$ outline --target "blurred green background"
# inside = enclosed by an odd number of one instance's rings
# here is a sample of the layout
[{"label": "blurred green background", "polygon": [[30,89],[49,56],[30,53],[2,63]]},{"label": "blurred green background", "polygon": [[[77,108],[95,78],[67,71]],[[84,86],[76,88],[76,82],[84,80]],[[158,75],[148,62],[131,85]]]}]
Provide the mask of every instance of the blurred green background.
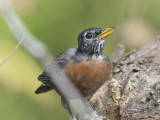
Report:
[{"label": "blurred green background", "polygon": [[[138,48],[142,46],[151,40],[155,38],[158,33],[160,29],[160,22],[159,24],[160,17],[159,13],[160,9],[160,1],[156,0],[111,0],[44,0],[10,0],[13,6],[17,13],[18,13],[29,30],[32,33],[46,44],[55,57],[61,52],[71,47],[77,47],[77,37],[80,32],[85,29],[89,27],[100,27],[104,28],[109,27],[116,27],[116,32],[108,38],[104,53],[110,55],[118,43],[123,43],[129,49],[134,48]],[[37,76],[42,73],[43,69],[37,61],[21,46],[20,46],[16,52],[0,69],[0,119],[7,120],[69,120],[67,113],[61,106],[60,98],[55,91],[40,95],[35,95],[34,93],[35,89],[41,84],[37,80]],[[18,43],[8,27],[1,13],[0,16],[0,62],[2,62],[13,50]]]}]

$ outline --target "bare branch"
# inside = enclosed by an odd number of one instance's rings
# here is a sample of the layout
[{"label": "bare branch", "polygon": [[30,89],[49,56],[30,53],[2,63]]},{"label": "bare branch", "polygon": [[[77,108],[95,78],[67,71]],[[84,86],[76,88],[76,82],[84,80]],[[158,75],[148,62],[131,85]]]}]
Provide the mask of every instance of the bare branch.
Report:
[{"label": "bare branch", "polygon": [[104,119],[109,120],[152,120],[159,120],[160,118],[160,53],[160,34],[156,39],[147,45],[146,45],[139,50],[135,50],[135,49],[132,50],[128,53],[123,56],[118,62],[114,64],[111,77],[94,95],[91,99],[90,101],[95,110],[99,113],[100,116],[103,116]]},{"label": "bare branch", "polygon": [[[49,50],[47,48],[45,44],[31,34],[24,25],[20,18],[16,13],[11,6],[9,1],[5,0],[0,0],[0,9],[2,12],[7,24],[14,35],[15,35],[18,41],[20,37],[23,36],[25,37],[25,41],[22,44],[30,54],[34,57],[39,61],[40,61],[41,65],[45,66],[53,57]],[[63,94],[67,100],[70,100],[70,96],[72,98],[80,98],[81,100],[81,104],[83,107],[83,111],[77,105],[73,104],[72,105],[72,106],[76,113],[79,112],[80,112],[78,118],[79,120],[83,119],[84,120],[92,119],[97,120],[102,120],[93,109],[92,109],[87,100],[86,100],[79,94],[77,90],[74,86],[70,81],[59,68],[58,66],[54,65],[52,71],[47,71],[47,72],[51,77],[52,83],[58,87]]]},{"label": "bare branch", "polygon": [[[87,100],[82,96],[74,85],[66,76],[60,69],[56,64],[50,64],[50,68],[53,68],[45,71],[48,73],[51,78],[51,83],[52,81],[53,85],[57,85],[56,86],[61,93],[63,93],[64,97],[69,101],[74,98],[75,99],[80,99],[81,101],[81,103],[77,104],[72,104],[72,101],[71,104],[76,113],[78,113],[78,120],[102,120],[102,118],[98,116],[98,115],[92,108]],[[79,107],[80,106],[82,107]]]}]

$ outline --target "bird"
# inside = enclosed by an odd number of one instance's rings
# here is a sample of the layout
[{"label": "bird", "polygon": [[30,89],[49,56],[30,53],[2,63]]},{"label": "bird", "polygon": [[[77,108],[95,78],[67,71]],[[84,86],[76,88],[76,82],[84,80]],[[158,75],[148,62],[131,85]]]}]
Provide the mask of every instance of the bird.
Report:
[{"label": "bird", "polygon": [[111,72],[112,64],[108,57],[104,54],[102,52],[104,48],[106,42],[106,38],[116,30],[112,27],[111,27],[104,29],[97,27],[92,27],[84,30],[80,33],[77,40],[78,42],[78,47],[72,48],[69,49],[59,54],[51,63],[47,65],[43,73],[39,75],[38,80],[42,82],[42,85],[34,92],[37,94],[47,92],[54,89],[55,90],[60,94],[63,107],[68,111],[71,118],[73,119],[73,115],[69,107],[69,101],[65,99],[65,97],[60,93],[58,88],[51,82],[51,78],[49,74],[48,75],[47,70],[51,69],[51,64],[56,64],[65,75],[71,81],[84,97],[92,96],[105,82],[109,76]]}]

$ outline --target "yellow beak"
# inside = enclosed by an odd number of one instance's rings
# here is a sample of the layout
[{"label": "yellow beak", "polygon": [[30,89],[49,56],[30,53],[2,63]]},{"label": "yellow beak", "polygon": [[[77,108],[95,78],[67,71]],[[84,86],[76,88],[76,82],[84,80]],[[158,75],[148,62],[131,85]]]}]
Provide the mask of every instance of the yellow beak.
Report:
[{"label": "yellow beak", "polygon": [[112,28],[107,28],[100,34],[95,38],[97,39],[102,39],[112,34],[115,30],[115,29],[111,27]]}]

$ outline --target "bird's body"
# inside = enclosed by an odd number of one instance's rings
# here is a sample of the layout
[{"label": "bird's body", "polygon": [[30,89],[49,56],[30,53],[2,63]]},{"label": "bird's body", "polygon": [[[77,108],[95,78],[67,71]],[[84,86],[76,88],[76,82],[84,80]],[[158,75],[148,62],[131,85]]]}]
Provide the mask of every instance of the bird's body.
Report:
[{"label": "bird's body", "polygon": [[48,74],[46,72],[48,69],[48,71],[52,70],[52,69],[50,64],[57,64],[59,67],[66,75],[75,85],[85,97],[90,96],[105,82],[111,71],[111,64],[107,56],[103,54],[98,55],[94,55],[90,56],[82,54],[76,54],[77,48],[72,48],[62,53],[51,63],[46,67],[47,70],[43,70],[45,71],[37,78],[45,85],[42,85],[40,89],[38,89],[36,93],[40,93],[48,91],[54,89],[54,87],[51,83],[51,81]]},{"label": "bird's body", "polygon": [[102,55],[85,56],[85,57],[82,55],[78,55],[77,58],[82,57],[83,59],[82,61],[78,60],[78,62],[76,61],[77,59],[74,60],[74,59],[69,63],[64,71],[65,73],[68,77],[75,85],[85,97],[93,95],[93,93],[99,89],[106,80],[109,75],[111,71],[111,64],[107,56],[100,54]]},{"label": "bird's body", "polygon": [[54,60],[48,65],[47,66],[44,71],[38,78],[43,84],[39,87],[36,91],[37,94],[49,91],[49,90],[54,89],[63,97],[62,95],[53,83],[51,83],[50,77],[48,73],[45,71],[51,71],[54,64],[58,65],[61,71],[65,73],[65,74],[78,89],[82,94],[85,97],[90,96],[102,86],[109,76],[111,71],[111,63],[107,56],[105,54],[101,54],[105,44],[105,37],[112,33],[113,32],[113,28],[105,29],[106,30],[99,28],[90,28],[81,32],[78,38],[78,47],[69,49],[67,51],[63,52]]}]

